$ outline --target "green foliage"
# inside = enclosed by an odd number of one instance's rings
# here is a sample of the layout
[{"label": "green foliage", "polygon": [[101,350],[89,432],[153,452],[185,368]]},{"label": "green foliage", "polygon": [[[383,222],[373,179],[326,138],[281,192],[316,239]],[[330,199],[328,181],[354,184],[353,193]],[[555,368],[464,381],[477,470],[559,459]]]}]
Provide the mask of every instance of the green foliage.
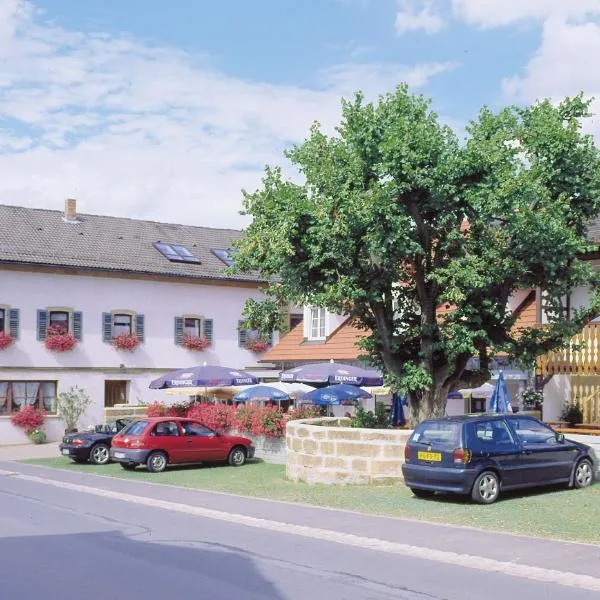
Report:
[{"label": "green foliage", "polygon": [[540,410],[542,406],[544,398],[543,397],[543,393],[535,390],[531,388],[527,388],[519,394],[519,398],[522,403],[524,408],[531,409]]},{"label": "green foliage", "polygon": [[357,406],[351,422],[351,427],[356,428],[366,428],[385,429],[389,428],[389,421],[384,404],[377,402],[375,408],[375,412],[371,411],[365,411],[361,406]]},{"label": "green foliage", "polygon": [[64,420],[68,430],[76,430],[79,419],[83,416],[87,409],[92,404],[92,400],[85,390],[76,386],[71,388],[66,392],[60,393],[57,398],[57,413],[60,418]]},{"label": "green foliage", "polygon": [[46,433],[42,430],[40,429],[36,429],[28,433],[29,437],[34,444],[42,444],[46,442],[47,438]]},{"label": "green foliage", "polygon": [[[279,167],[267,167],[261,189],[244,195],[244,212],[253,219],[243,239],[236,244],[236,270],[257,272],[274,283],[269,289],[276,302],[317,305],[352,318],[357,326],[370,333],[360,346],[373,364],[383,368],[398,390],[409,394],[413,419],[444,414],[446,393],[455,387],[485,381],[490,356],[500,351],[528,364],[538,355],[565,344],[586,319],[600,310],[596,274],[581,256],[591,248],[586,240],[587,225],[600,209],[600,155],[591,137],[581,133],[581,122],[589,116],[588,103],[578,96],[554,105],[547,100],[526,108],[510,106],[495,113],[485,107],[470,125],[463,144],[447,126],[441,125],[425,97],[410,95],[406,86],[399,86],[394,93],[367,104],[361,94],[342,104],[342,121],[335,136],[328,136],[315,124],[305,142],[286,153],[304,180],[301,184],[285,179]],[[549,326],[516,331],[507,300],[518,290],[540,288]],[[569,290],[581,286],[592,287],[590,306],[565,319],[564,300]],[[481,373],[465,371],[469,357],[480,357]],[[444,305],[456,308],[440,318],[435,308]]]},{"label": "green foliage", "polygon": [[570,426],[574,426],[583,422],[583,413],[581,409],[578,405],[573,404],[569,404],[565,406],[565,407],[561,415],[561,420],[567,422]]},{"label": "green foliage", "polygon": [[257,301],[253,299],[247,299],[242,314],[243,321],[242,328],[249,330],[254,330],[258,331],[263,339],[268,340],[273,331],[285,332],[287,328],[285,316],[284,305],[280,301],[269,299],[261,301]]}]

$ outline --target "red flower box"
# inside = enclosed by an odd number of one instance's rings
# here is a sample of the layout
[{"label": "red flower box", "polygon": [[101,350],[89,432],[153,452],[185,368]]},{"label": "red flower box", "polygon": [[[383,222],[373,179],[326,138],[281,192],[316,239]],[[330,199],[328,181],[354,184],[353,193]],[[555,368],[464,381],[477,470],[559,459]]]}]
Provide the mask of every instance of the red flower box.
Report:
[{"label": "red flower box", "polygon": [[0,332],[0,350],[3,350],[9,347],[13,344],[15,340],[11,335],[4,332]]},{"label": "red flower box", "polygon": [[263,340],[259,339],[253,339],[248,341],[246,345],[247,349],[255,353],[261,353],[266,351],[269,347],[269,343]]},{"label": "red flower box", "polygon": [[139,341],[138,337],[134,334],[128,334],[124,333],[117,336],[113,337],[112,342],[113,347],[119,350],[124,350],[132,352],[139,346]]},{"label": "red flower box", "polygon": [[189,350],[194,351],[203,351],[211,345],[210,341],[204,337],[189,335],[184,335],[181,340],[181,346]]},{"label": "red flower box", "polygon": [[64,352],[72,350],[77,345],[77,340],[74,335],[70,333],[65,329],[56,325],[52,325],[47,328],[47,336],[44,342],[45,347],[52,352]]}]

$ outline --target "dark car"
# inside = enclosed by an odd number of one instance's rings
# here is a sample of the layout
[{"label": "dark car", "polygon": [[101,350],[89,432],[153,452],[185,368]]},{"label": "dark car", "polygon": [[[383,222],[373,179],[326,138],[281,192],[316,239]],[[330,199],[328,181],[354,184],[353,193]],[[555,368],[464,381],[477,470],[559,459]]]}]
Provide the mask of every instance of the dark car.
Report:
[{"label": "dark car", "polygon": [[164,470],[168,464],[175,464],[225,461],[234,466],[241,466],[249,459],[254,457],[255,449],[250,439],[238,436],[221,434],[206,427],[201,423],[192,419],[171,417],[162,417],[136,420],[114,437],[110,454],[112,460],[120,463],[124,469],[130,470],[143,463],[150,472],[159,472]]},{"label": "dark car", "polygon": [[436,492],[470,495],[475,502],[486,504],[494,503],[501,491],[555,484],[565,484],[577,488],[585,488],[593,483],[595,468],[594,450],[584,444],[571,441],[533,417],[516,415],[489,415],[485,414],[443,418],[424,421],[416,427],[405,448],[405,462],[403,469],[405,483],[417,497],[430,497]]},{"label": "dark car", "polygon": [[77,463],[81,463],[90,462],[97,465],[103,465],[108,463],[110,459],[109,452],[113,438],[118,432],[131,423],[132,419],[118,419],[112,422],[96,426],[94,430],[69,434],[64,436],[59,448],[62,455],[67,456]]}]

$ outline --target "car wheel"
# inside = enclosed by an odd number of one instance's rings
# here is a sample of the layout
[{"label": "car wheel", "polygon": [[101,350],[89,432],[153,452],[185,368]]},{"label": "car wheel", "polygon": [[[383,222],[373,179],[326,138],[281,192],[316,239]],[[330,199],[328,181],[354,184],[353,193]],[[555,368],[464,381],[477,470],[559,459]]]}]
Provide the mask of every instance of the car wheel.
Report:
[{"label": "car wheel", "polygon": [[92,464],[99,465],[103,465],[108,463],[110,458],[109,453],[109,447],[104,444],[97,444],[91,448],[89,459]]},{"label": "car wheel", "polygon": [[580,489],[588,487],[592,484],[594,476],[592,463],[587,459],[583,459],[576,466],[574,475],[573,484],[576,489]]},{"label": "car wheel", "polygon": [[131,463],[120,463],[122,468],[125,470],[129,471],[133,471],[137,466],[137,464]]},{"label": "car wheel", "polygon": [[232,466],[242,466],[246,461],[246,452],[244,448],[240,446],[236,446],[230,451],[228,459],[228,463]]},{"label": "car wheel", "polygon": [[427,490],[414,488],[410,488],[414,496],[418,498],[430,498],[434,496],[435,492],[431,490]]},{"label": "car wheel", "polygon": [[165,470],[167,465],[167,455],[163,452],[157,451],[150,454],[147,459],[146,464],[148,471],[156,473],[161,472]]},{"label": "car wheel", "polygon": [[485,471],[477,477],[474,483],[471,496],[474,501],[481,504],[490,504],[496,501],[500,492],[500,482],[498,477],[493,471]]}]

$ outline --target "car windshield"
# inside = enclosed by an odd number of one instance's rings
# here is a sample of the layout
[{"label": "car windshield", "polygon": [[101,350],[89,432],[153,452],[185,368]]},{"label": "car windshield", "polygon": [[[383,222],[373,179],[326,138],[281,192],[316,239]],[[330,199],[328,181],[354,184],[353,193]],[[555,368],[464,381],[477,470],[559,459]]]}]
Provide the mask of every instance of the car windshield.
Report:
[{"label": "car windshield", "polygon": [[461,423],[449,421],[425,421],[417,426],[410,440],[412,442],[427,445],[436,445],[458,447],[460,444]]},{"label": "car windshield", "polygon": [[145,430],[148,425],[148,421],[137,421],[130,424],[126,427],[119,433],[123,434],[130,435],[134,436],[139,435]]}]

